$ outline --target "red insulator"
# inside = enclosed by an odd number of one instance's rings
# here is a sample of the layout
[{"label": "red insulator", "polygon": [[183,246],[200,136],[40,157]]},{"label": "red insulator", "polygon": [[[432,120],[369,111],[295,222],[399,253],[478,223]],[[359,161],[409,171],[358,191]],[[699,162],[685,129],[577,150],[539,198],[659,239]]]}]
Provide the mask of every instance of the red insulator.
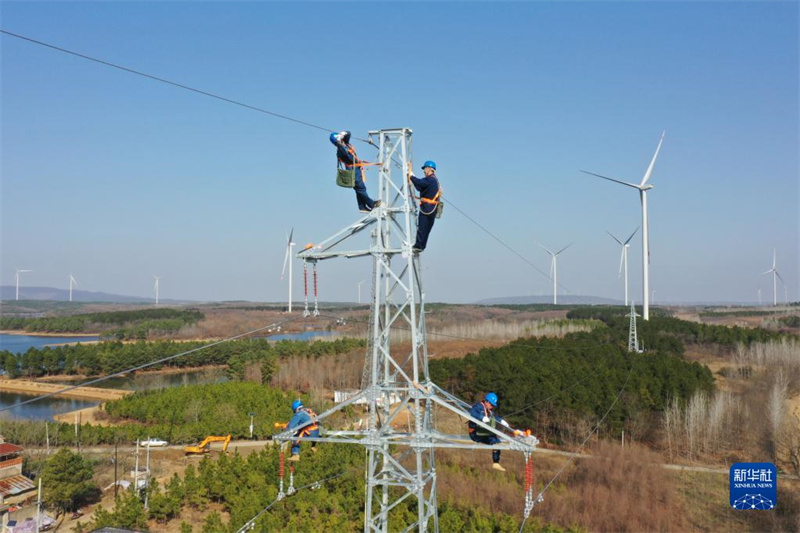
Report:
[{"label": "red insulator", "polygon": [[307,301],[308,291],[307,268],[305,261],[303,266],[304,276],[304,294]]},{"label": "red insulator", "polygon": [[285,468],[284,465],[284,453],[280,451],[279,468],[279,477],[282,478],[284,477]]},{"label": "red insulator", "polygon": [[290,466],[290,471],[293,476],[294,473],[294,466],[292,463]]},{"label": "red insulator", "polygon": [[313,269],[313,274],[314,292],[315,302],[317,297],[318,292],[317,285],[317,273],[316,264],[314,264]]}]

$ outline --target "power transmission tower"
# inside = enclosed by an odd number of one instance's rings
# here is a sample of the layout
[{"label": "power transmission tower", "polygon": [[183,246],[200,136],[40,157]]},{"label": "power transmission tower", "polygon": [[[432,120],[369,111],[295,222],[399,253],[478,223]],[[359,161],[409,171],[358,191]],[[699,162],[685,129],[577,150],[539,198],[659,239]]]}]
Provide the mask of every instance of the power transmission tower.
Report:
[{"label": "power transmission tower", "polygon": [[636,325],[636,318],[640,316],[636,313],[633,301],[631,303],[631,309],[629,314],[624,316],[630,317],[629,335],[628,350],[630,352],[642,353],[643,350],[640,350],[638,341]]},{"label": "power transmission tower", "polygon": [[[367,452],[366,467],[365,532],[388,532],[389,515],[408,497],[416,500],[417,518],[405,531],[438,531],[435,455],[435,448],[479,449],[487,452],[492,449],[522,451],[528,460],[538,441],[534,436],[516,438],[468,415],[469,405],[441,389],[429,380],[423,279],[419,255],[411,253],[416,233],[416,206],[406,176],[407,163],[411,160],[411,128],[370,131],[370,139],[379,149],[378,197],[384,204],[321,243],[298,253],[296,257],[311,262],[340,258],[371,257],[373,267],[370,330],[361,391],[345,401],[312,419],[307,425],[326,418],[352,404],[365,403],[369,410],[367,427],[355,430],[326,430],[323,436],[302,440],[332,443],[354,443],[364,446]],[[451,411],[465,422],[471,421],[499,437],[502,442],[492,446],[472,442],[464,435],[449,435],[436,430],[434,407]],[[339,250],[341,244],[369,229],[370,245],[359,249]],[[301,427],[275,435],[274,440],[285,442],[291,440]],[[399,351],[392,344],[399,336],[410,341],[410,350]]]}]

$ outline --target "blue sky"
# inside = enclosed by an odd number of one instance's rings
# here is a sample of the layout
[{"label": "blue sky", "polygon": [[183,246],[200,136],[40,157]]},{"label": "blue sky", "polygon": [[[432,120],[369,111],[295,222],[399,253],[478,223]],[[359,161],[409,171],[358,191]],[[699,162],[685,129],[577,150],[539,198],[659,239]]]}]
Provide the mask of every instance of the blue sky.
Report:
[{"label": "blue sky", "polygon": [[[773,247],[791,299],[799,300],[798,81],[798,6],[797,2],[373,3],[3,2],[0,28],[334,129],[349,129],[361,136],[373,128],[404,126],[413,127],[415,160],[436,159],[446,197],[548,273],[550,259],[535,243],[556,249],[575,242],[559,259],[559,283],[572,292],[622,299],[618,246],[604,233],[629,234],[641,223],[637,192],[579,173],[580,168],[639,182],[665,129],[667,133],[649,194],[651,234],[651,285],[658,301],[755,301],[759,287],[770,300],[771,280],[759,274],[771,267]],[[6,36],[0,36],[0,137],[2,184],[1,283],[12,285],[15,267],[33,269],[25,284],[65,287],[71,271],[84,289],[139,295],[151,294],[153,274],[161,275],[162,298],[277,301],[287,292],[280,280],[285,232],[294,227],[298,242],[318,242],[358,217],[352,193],[334,186],[335,157],[326,133],[147,80]],[[434,228],[424,262],[428,301],[468,302],[495,296],[550,294],[550,281],[505,249],[451,208]],[[368,259],[322,263],[319,286],[323,300],[355,300],[357,282],[369,276]],[[641,301],[641,240],[636,236],[631,249],[631,292]],[[360,144],[358,153],[370,159],[375,151]]]}]

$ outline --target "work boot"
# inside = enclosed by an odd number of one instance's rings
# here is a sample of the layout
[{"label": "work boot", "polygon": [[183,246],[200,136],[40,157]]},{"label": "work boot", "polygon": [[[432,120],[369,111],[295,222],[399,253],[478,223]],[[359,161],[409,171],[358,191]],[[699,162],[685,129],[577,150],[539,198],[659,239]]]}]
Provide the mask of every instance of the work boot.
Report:
[{"label": "work boot", "polygon": [[311,450],[313,452],[317,452],[318,450],[318,448],[316,447],[312,447]]},{"label": "work boot", "polygon": [[412,251],[414,254],[418,254],[422,252],[423,250],[423,249],[415,247],[414,248],[413,246]]},{"label": "work boot", "polygon": [[374,209],[382,205],[382,200],[375,200],[373,204],[373,209]]},{"label": "work boot", "polygon": [[493,469],[502,472],[506,472],[506,469],[499,463],[495,462],[494,464],[493,462]]},{"label": "work boot", "polygon": [[293,462],[297,462],[300,461],[300,457],[299,454],[294,454],[290,456],[288,460]]}]

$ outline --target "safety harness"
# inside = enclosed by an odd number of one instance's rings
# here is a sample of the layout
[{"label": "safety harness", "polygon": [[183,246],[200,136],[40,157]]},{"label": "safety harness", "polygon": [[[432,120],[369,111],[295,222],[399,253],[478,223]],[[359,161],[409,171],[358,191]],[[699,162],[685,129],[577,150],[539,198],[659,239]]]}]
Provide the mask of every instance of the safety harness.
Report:
[{"label": "safety harness", "polygon": [[[346,167],[352,167],[363,168],[365,167],[378,165],[381,163],[376,163],[361,161],[358,157],[353,147],[349,144],[344,144],[345,147],[348,153],[352,156],[353,162],[352,164],[349,164],[337,155],[338,162]],[[366,183],[366,175],[362,173],[362,178]]]},{"label": "safety harness", "polygon": [[423,197],[420,197],[419,200],[421,204],[426,204],[433,207],[430,212],[425,212],[420,205],[420,209],[423,214],[428,215],[435,213],[439,207],[440,203],[440,198],[442,194],[442,189],[439,180],[434,173],[431,177],[436,180],[438,190],[435,196],[431,199]]},{"label": "safety harness", "polygon": [[[299,432],[298,437],[305,437],[309,436],[312,431],[319,429],[319,426],[315,420],[313,423],[305,427]],[[306,412],[307,412],[312,419],[317,416],[315,412],[309,408],[304,407],[300,408]]]},{"label": "safety harness", "polygon": [[[481,426],[478,426],[475,422],[469,421],[468,424],[468,432],[477,436],[485,436],[493,434]],[[484,417],[490,418],[490,422],[486,424],[493,428],[494,428],[496,424],[496,418],[488,412],[487,408],[483,402],[481,402],[481,406],[484,412]]]}]

